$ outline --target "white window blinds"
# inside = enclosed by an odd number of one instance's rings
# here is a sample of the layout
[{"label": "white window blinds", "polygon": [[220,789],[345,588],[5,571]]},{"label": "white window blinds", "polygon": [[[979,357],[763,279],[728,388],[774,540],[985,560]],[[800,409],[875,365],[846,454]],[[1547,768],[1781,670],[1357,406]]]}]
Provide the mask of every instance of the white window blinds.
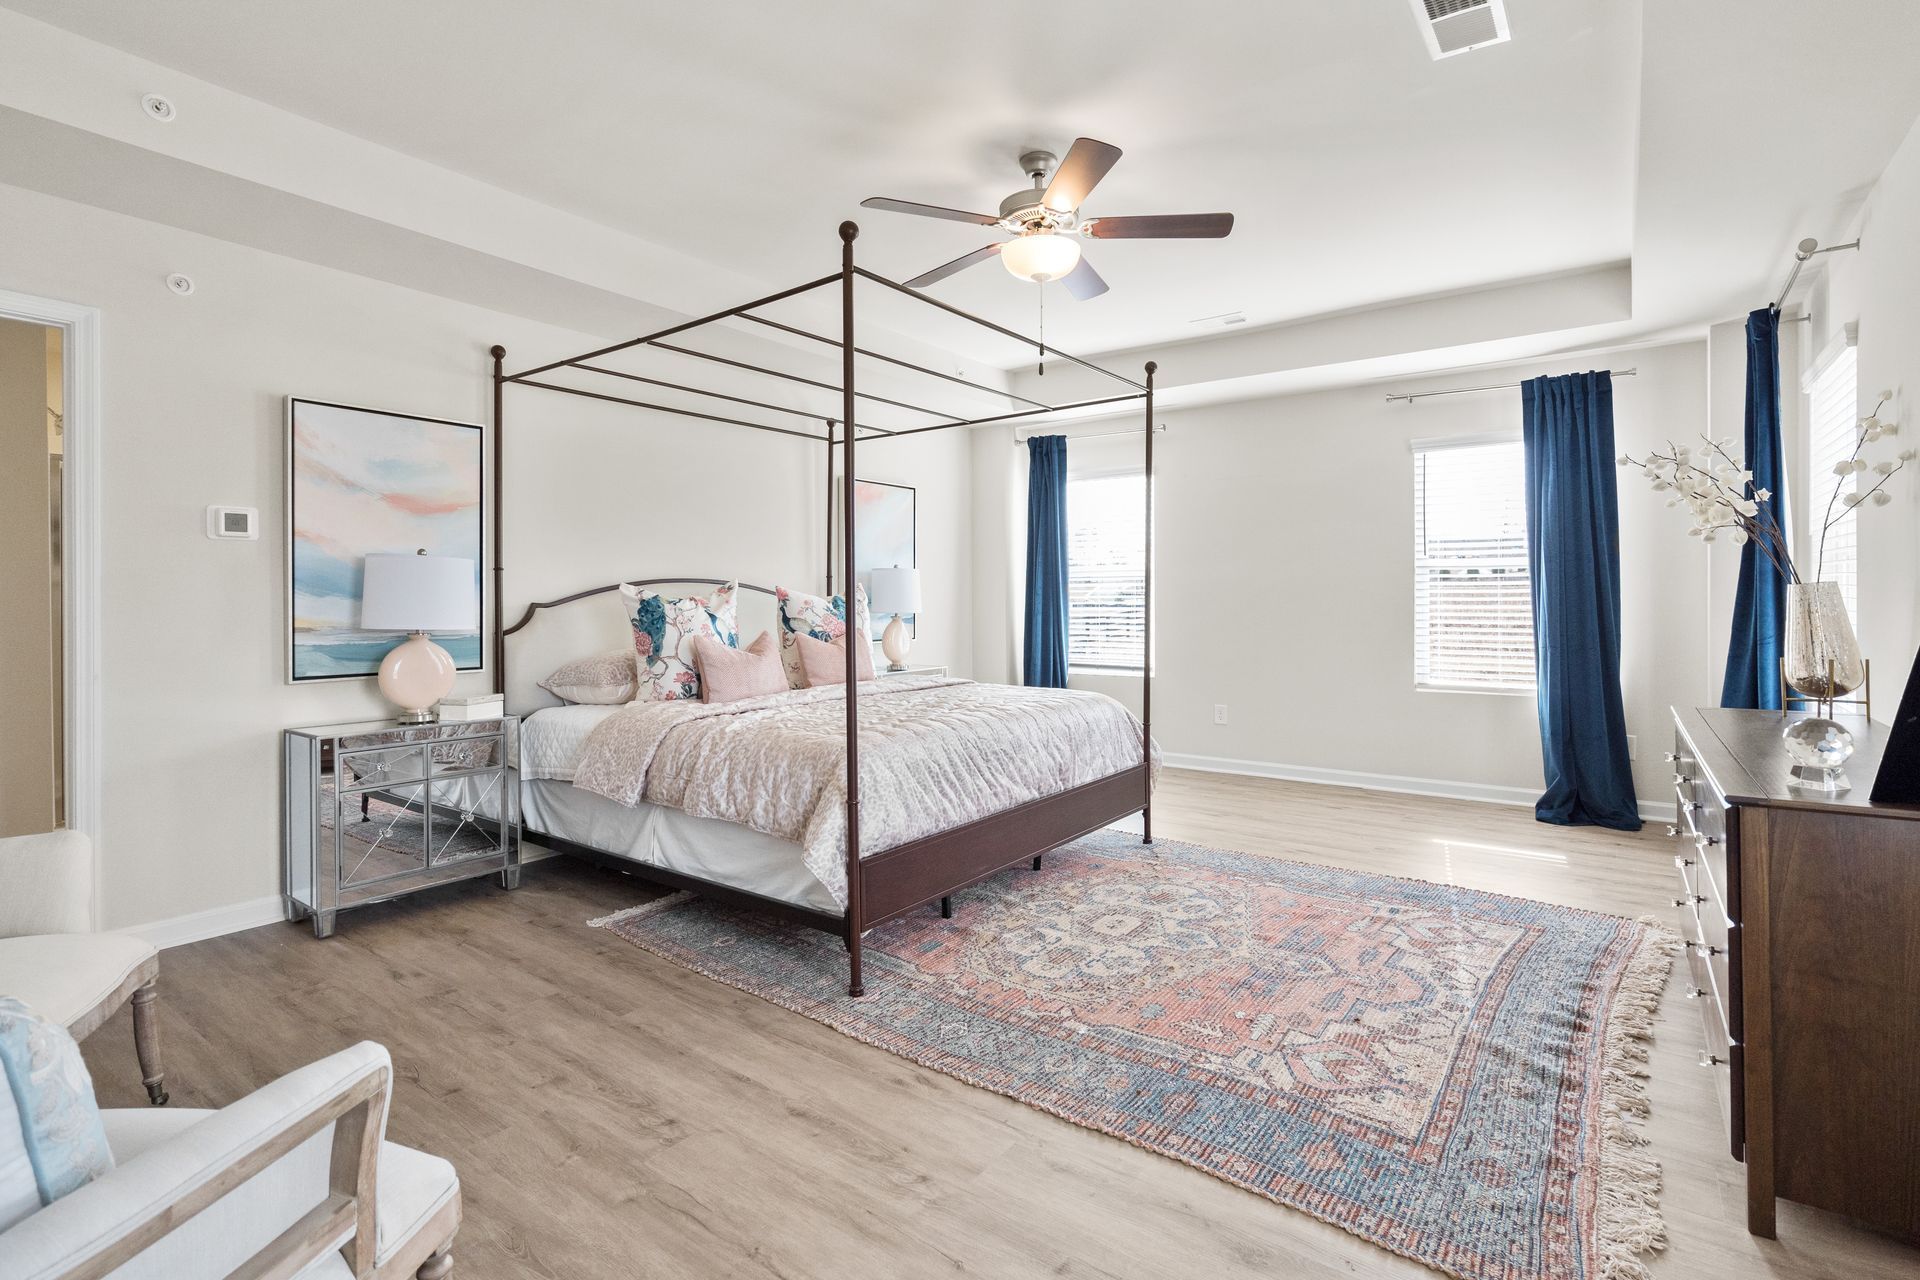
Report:
[{"label": "white window blinds", "polygon": [[1535,687],[1535,664],[1526,531],[1523,445],[1518,440],[1416,443],[1414,454],[1415,684],[1422,687],[1522,692]]},{"label": "white window blinds", "polygon": [[[1809,580],[1836,581],[1851,619],[1857,627],[1857,512],[1844,507],[1845,496],[1856,491],[1858,476],[1837,477],[1832,468],[1852,456],[1858,444],[1856,348],[1848,344],[1814,378],[1809,393],[1809,538],[1812,545],[1800,556],[1800,567],[1809,573]],[[1829,516],[1829,500],[1834,521],[1826,531],[1823,548],[1820,528]]]},{"label": "white window blinds", "polygon": [[1144,652],[1144,574],[1145,480],[1141,473],[1069,479],[1067,489],[1069,612],[1068,654],[1070,667],[1140,671]]}]

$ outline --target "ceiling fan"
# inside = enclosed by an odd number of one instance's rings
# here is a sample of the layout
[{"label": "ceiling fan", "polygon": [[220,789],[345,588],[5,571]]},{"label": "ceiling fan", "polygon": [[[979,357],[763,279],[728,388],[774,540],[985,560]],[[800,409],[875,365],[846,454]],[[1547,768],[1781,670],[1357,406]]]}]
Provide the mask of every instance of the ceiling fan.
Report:
[{"label": "ceiling fan", "polygon": [[1223,238],[1231,232],[1235,218],[1229,213],[1081,218],[1079,207],[1121,156],[1120,148],[1084,136],[1075,140],[1063,162],[1050,152],[1035,150],[1021,154],[1020,165],[1033,184],[1005,198],[998,217],[881,196],[861,201],[863,207],[997,227],[1014,234],[1014,239],[987,245],[905,282],[909,287],[923,288],[997,255],[1012,275],[1031,282],[1061,281],[1076,299],[1087,300],[1108,292],[1108,285],[1081,254],[1081,238],[1118,239]]}]

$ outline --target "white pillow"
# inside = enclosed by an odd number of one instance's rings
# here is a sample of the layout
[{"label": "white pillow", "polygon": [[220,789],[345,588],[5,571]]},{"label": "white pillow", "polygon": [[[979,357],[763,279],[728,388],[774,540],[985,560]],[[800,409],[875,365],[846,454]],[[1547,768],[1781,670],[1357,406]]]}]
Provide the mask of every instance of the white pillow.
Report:
[{"label": "white pillow", "polygon": [[540,688],[568,703],[591,705],[625,704],[633,701],[637,691],[636,652],[631,645],[594,657],[567,662],[538,684]]}]

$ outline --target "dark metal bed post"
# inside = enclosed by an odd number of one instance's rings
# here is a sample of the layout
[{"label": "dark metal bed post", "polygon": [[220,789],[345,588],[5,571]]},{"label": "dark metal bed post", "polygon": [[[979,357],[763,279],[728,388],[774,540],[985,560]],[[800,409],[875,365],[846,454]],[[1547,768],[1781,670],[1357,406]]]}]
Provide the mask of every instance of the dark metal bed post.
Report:
[{"label": "dark metal bed post", "polygon": [[503,502],[503,440],[504,346],[494,345],[490,350],[493,361],[492,492],[493,500],[493,528],[492,533],[494,604],[493,630],[494,650],[494,693],[504,695],[506,678],[504,636],[503,566],[502,561],[504,515]]},{"label": "dark metal bed post", "polygon": [[868,642],[857,630],[855,550],[855,469],[856,465],[855,392],[854,260],[853,243],[860,229],[850,220],[838,227],[842,245],[842,379],[844,452],[841,477],[843,574],[846,626],[845,700],[846,704],[846,874],[847,878],[846,943],[849,959],[849,995],[856,998],[863,995],[861,938],[864,921],[860,845],[858,678],[858,646]]},{"label": "dark metal bed post", "polygon": [[1153,577],[1154,385],[1157,363],[1150,361],[1145,364],[1144,482],[1145,498],[1143,589],[1142,748],[1142,763],[1147,769],[1147,797],[1142,809],[1144,844],[1153,844],[1151,803],[1152,699],[1152,597]]},{"label": "dark metal bed post", "polygon": [[833,593],[833,506],[834,498],[833,487],[834,421],[829,419],[826,424],[825,555],[825,594],[830,598]]}]

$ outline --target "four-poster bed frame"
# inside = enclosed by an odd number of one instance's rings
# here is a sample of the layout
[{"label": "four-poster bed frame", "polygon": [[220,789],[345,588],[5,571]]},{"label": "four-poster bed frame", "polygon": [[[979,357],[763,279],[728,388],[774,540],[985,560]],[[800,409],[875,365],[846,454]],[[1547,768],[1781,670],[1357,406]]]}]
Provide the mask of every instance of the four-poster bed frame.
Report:
[{"label": "four-poster bed frame", "polygon": [[[1151,844],[1151,656],[1153,421],[1155,363],[1147,362],[1140,383],[856,266],[852,249],[859,228],[843,222],[840,271],[753,301],[607,347],[511,374],[504,372],[505,348],[493,346],[493,567],[497,603],[504,598],[504,391],[519,385],[824,443],[828,476],[826,586],[833,595],[833,460],[838,445],[843,585],[850,633],[854,630],[856,446],[863,438],[871,442],[1066,411],[1139,401],[1144,404],[1145,536],[1141,763],[1102,778],[861,858],[858,693],[856,644],[845,645],[847,910],[836,916],[653,865],[620,860],[623,869],[667,885],[774,911],[843,937],[849,957],[849,992],[863,995],[861,939],[864,931],[922,906],[946,902],[948,895],[1025,861],[1038,868],[1043,853],[1138,811],[1143,817],[1143,841]],[[1124,385],[1120,394],[1055,406],[859,347],[855,342],[854,292],[861,278]],[[644,346],[837,393],[840,413],[833,419],[790,407],[595,365],[595,359]],[[714,322],[737,318],[841,349],[841,381],[836,385],[665,341]],[[1027,408],[983,417],[958,415],[856,390],[857,356],[1017,401]],[[819,422],[818,432],[535,380],[539,375],[562,370],[588,372]],[[842,334],[836,340],[753,314],[766,306],[838,283]],[[493,626],[494,689],[505,694],[507,637],[525,628],[540,611],[619,589],[616,583],[530,604],[510,627],[497,604]],[[930,425],[888,429],[859,422],[856,403],[861,399],[942,420]],[[606,852],[530,831],[550,848],[605,859]],[[632,585],[716,582],[712,579],[655,578]],[[740,583],[742,589],[772,595],[770,588]]]}]

